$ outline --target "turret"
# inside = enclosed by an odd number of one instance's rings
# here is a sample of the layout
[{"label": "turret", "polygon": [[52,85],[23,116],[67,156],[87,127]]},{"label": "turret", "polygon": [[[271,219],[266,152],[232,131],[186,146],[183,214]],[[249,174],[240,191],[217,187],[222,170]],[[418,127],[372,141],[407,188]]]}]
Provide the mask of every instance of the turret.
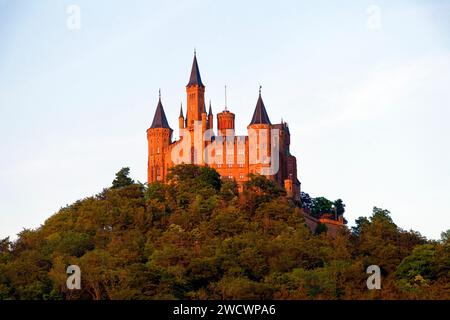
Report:
[{"label": "turret", "polygon": [[211,100],[209,103],[208,121],[208,128],[212,130],[213,128],[213,116],[211,104]]},{"label": "turret", "polygon": [[167,173],[167,169],[164,160],[164,155],[171,143],[173,130],[169,126],[161,100],[161,93],[159,93],[159,99],[151,126],[147,131],[148,147],[148,182],[163,181]]},{"label": "turret", "polygon": [[226,109],[220,113],[217,114],[217,122],[218,130],[220,134],[224,135],[226,134],[226,130],[229,129],[234,130],[235,128],[235,114]]},{"label": "turret", "polygon": [[251,121],[247,128],[249,133],[249,151],[250,161],[249,165],[250,173],[261,173],[261,168],[265,166],[270,166],[263,157],[271,157],[271,128],[272,126],[261,95],[261,86],[259,90],[259,95],[253,116]]},{"label": "turret", "polygon": [[185,125],[185,121],[183,113],[182,105],[181,103],[180,110],[180,114],[178,120],[179,124],[179,128],[181,132],[181,129],[184,129]]},{"label": "turret", "polygon": [[293,181],[292,177],[288,177],[290,178],[284,180],[284,188],[288,197],[293,197],[294,193],[293,186]]},{"label": "turret", "polygon": [[270,120],[265,107],[261,94],[261,86],[259,90],[259,95],[255,109],[252,119],[249,125],[249,126],[258,125],[266,125],[270,126],[271,124]]},{"label": "turret", "polygon": [[187,102],[186,127],[192,129],[194,121],[202,121],[202,113],[205,112],[206,114],[204,98],[205,87],[202,82],[195,52],[194,53],[194,58],[191,70],[191,73],[189,81],[186,87],[187,98]]}]

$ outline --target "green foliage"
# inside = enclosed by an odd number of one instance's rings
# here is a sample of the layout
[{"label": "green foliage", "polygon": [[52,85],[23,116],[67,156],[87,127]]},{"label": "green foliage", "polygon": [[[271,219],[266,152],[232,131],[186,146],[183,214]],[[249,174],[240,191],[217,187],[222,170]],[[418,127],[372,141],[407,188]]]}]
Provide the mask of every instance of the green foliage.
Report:
[{"label": "green foliage", "polygon": [[169,182],[176,184],[180,184],[190,186],[191,189],[196,190],[205,188],[210,187],[216,190],[216,191],[220,190],[222,182],[221,183],[220,175],[213,169],[208,167],[192,165],[193,164],[182,164],[177,166],[176,166],[169,169],[169,173],[167,177]]},{"label": "green foliage", "polygon": [[383,209],[375,207],[373,209],[373,213],[371,219],[372,222],[386,223],[384,224],[388,225],[393,228],[397,228],[397,227],[393,222],[390,211]]},{"label": "green foliage", "polygon": [[86,252],[93,249],[92,241],[90,236],[85,233],[76,232],[72,231],[63,231],[65,232],[56,233],[49,235],[46,240],[47,240],[43,250],[46,251],[62,255],[74,256],[75,257],[80,257]]},{"label": "green foliage", "polygon": [[312,200],[313,204],[312,211],[312,215],[315,217],[320,217],[322,214],[327,213],[331,213],[331,209],[333,205],[333,202],[323,197],[317,197]]},{"label": "green foliage", "polygon": [[450,299],[449,281],[450,269],[450,248],[448,244],[435,242],[418,246],[413,249],[412,254],[406,257],[397,268],[396,272],[397,280],[397,286],[404,291],[417,297],[420,297],[429,293],[430,289],[434,289],[432,284],[436,283],[444,287],[438,290],[443,290],[443,294],[442,298]]},{"label": "green foliage", "polygon": [[344,204],[342,199],[339,199],[334,202],[334,206],[336,211],[337,216],[340,216],[344,215],[345,211],[345,204]]},{"label": "green foliage", "polygon": [[10,252],[11,246],[11,242],[9,238],[10,237],[6,237],[8,238],[0,239],[0,254],[6,253]]},{"label": "green foliage", "polygon": [[[36,230],[23,230],[15,241],[0,239],[0,299],[49,299],[53,300],[98,299],[345,299],[448,298],[450,256],[448,236],[444,235],[441,242],[426,241],[418,232],[400,230],[393,222],[389,212],[375,207],[371,217],[358,219],[352,231],[344,229],[333,238],[327,234],[325,225],[319,225],[315,233],[306,228],[303,211],[271,181],[262,176],[252,175],[240,194],[235,181],[222,180],[214,169],[181,164],[170,171],[168,184],[154,183],[145,186],[135,183],[128,177],[129,171],[126,167],[118,173],[113,187],[93,197],[86,198],[62,209]],[[381,265],[383,275],[382,292],[369,292],[366,287],[366,267],[371,264]],[[66,267],[72,264],[80,266],[82,273],[81,290],[68,290],[66,286]],[[341,201],[332,202],[324,198],[315,198],[316,212],[326,212],[333,204],[340,215],[345,207]]]},{"label": "green foliage", "polygon": [[225,179],[225,180],[222,184],[220,194],[221,198],[222,198],[226,201],[230,201],[238,197],[239,195],[238,186],[235,180],[233,180]]},{"label": "green foliage", "polygon": [[125,167],[120,170],[120,171],[116,173],[116,177],[113,181],[112,184],[112,188],[117,189],[117,188],[121,188],[134,184],[134,180],[133,180],[129,177],[130,171],[131,170],[127,167]]},{"label": "green foliage", "polygon": [[419,277],[419,276],[423,279],[432,279],[436,277],[436,269],[435,265],[436,256],[436,249],[434,245],[430,244],[427,244],[416,247],[413,251],[412,254],[404,259],[397,268],[396,273],[398,277],[409,281],[413,281]]},{"label": "green foliage", "polygon": [[323,223],[318,223],[315,229],[315,234],[318,235],[324,233],[326,233],[328,229],[326,225]]},{"label": "green foliage", "polygon": [[441,242],[445,243],[449,243],[450,241],[450,229],[446,231],[441,233]]},{"label": "green foliage", "polygon": [[345,214],[345,205],[342,199],[339,199],[333,202],[324,197],[320,197],[309,199],[307,198],[309,197],[306,193],[305,200],[310,201],[310,203],[306,205],[311,212],[311,215],[317,218],[321,218],[324,215],[328,215],[328,218],[334,219]]},{"label": "green foliage", "polygon": [[244,195],[245,205],[244,210],[249,214],[253,214],[260,205],[273,199],[278,198],[285,195],[285,191],[281,189],[272,181],[263,176],[254,174],[250,174],[249,179],[244,185]]},{"label": "green foliage", "polygon": [[359,237],[360,236],[363,229],[369,224],[369,220],[365,217],[360,217],[355,220],[355,226],[352,226],[351,229],[353,234],[357,237]]},{"label": "green foliage", "polygon": [[403,258],[409,255],[415,247],[425,243],[425,239],[420,234],[411,231],[409,232],[399,229],[392,219],[389,211],[375,207],[374,206],[372,216],[368,219],[360,217],[357,221],[357,226],[353,229],[356,253],[362,256],[365,264],[368,265],[375,264],[380,266],[382,273],[386,275],[393,274]]}]

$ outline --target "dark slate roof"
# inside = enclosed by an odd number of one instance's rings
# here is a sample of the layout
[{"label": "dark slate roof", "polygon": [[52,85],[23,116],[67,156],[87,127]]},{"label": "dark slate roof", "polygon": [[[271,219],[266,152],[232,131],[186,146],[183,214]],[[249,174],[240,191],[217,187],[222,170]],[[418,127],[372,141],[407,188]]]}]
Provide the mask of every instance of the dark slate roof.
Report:
[{"label": "dark slate roof", "polygon": [[181,103],[180,109],[180,113],[179,117],[180,117],[184,118],[183,113],[182,105]]},{"label": "dark slate roof", "polygon": [[171,129],[168,123],[163,107],[161,102],[161,98],[159,98],[159,101],[157,106],[156,109],[152,124],[150,128],[167,128]]},{"label": "dark slate roof", "polygon": [[212,115],[212,111],[211,102],[210,100],[209,107],[209,111],[208,115]]},{"label": "dark slate roof", "polygon": [[255,124],[271,124],[270,120],[265,107],[260,93],[259,96],[255,109],[250,125]]},{"label": "dark slate roof", "polygon": [[202,83],[199,69],[195,53],[194,56],[194,58],[192,66],[191,73],[189,81],[190,82],[186,85],[189,86],[196,85],[204,87],[203,83]]}]

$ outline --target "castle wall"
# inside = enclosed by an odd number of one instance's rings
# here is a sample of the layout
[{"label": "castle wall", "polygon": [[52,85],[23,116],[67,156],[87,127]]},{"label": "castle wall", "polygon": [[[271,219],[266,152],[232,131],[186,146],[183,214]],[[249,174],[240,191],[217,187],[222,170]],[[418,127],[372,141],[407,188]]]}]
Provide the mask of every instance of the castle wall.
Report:
[{"label": "castle wall", "polygon": [[316,228],[319,223],[325,224],[327,228],[327,234],[331,236],[332,237],[336,237],[338,233],[342,228],[344,225],[343,221],[339,221],[328,219],[317,219],[308,214],[309,213],[304,212],[304,215],[305,223],[312,232],[315,232]]},{"label": "castle wall", "polygon": [[[262,154],[271,157],[271,140],[270,134],[265,137],[265,141],[260,141],[260,137],[256,137],[257,143],[265,148],[263,153],[258,148],[252,149],[249,145],[249,136],[234,136],[231,143],[224,137],[215,136],[211,141],[202,142],[200,150],[197,150],[197,154],[200,165],[208,165],[204,162],[203,155],[206,147],[213,143],[212,155],[215,159],[215,163],[209,165],[216,170],[223,177],[234,179],[240,184],[248,180],[248,174],[260,174],[262,169],[270,167],[270,164],[264,164],[260,163]],[[149,134],[149,167],[148,172],[149,182],[160,181],[165,181],[169,168],[175,165],[172,158],[172,150],[182,142],[182,139],[172,142],[167,140],[168,135],[164,129],[158,129]],[[285,188],[285,180],[289,179],[293,179],[293,194],[299,194],[296,171],[296,161],[293,155],[285,156],[286,143],[282,140],[279,144],[279,168],[276,174],[267,177],[276,182],[281,188]],[[257,133],[261,128],[270,131],[272,126],[253,126],[252,129]],[[187,130],[191,136],[191,152],[194,148],[194,130]],[[250,154],[254,152],[258,163],[255,164],[251,163]],[[194,155],[186,162],[195,163]],[[279,137],[283,137],[283,132]]]}]

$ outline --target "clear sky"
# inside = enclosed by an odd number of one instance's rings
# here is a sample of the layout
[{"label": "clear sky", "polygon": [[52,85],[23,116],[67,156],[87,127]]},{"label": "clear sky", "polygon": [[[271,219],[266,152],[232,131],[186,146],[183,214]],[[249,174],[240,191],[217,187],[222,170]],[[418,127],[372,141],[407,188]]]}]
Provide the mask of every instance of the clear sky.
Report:
[{"label": "clear sky", "polygon": [[[195,46],[203,82],[206,86],[206,99],[211,99],[214,113],[224,108],[224,84],[228,87],[228,107],[236,113],[237,134],[244,134],[256,104],[260,84],[271,122],[288,121],[291,133],[291,152],[297,156],[302,189],[312,196],[324,196],[331,199],[342,198],[347,206],[346,217],[352,226],[356,217],[370,215],[373,206],[389,209],[395,222],[404,229],[415,229],[430,238],[439,238],[441,232],[450,227],[450,1],[223,1],[51,0],[29,1],[0,0],[0,237],[13,236],[24,228],[36,228],[64,205],[99,192],[110,185],[115,173],[123,166],[129,166],[133,178],[145,182],[147,161],[146,130],[150,125],[157,102],[159,88],[170,125],[176,130],[180,103],[186,101],[185,91]],[[66,12],[69,5],[77,5],[80,10],[80,29],[73,29],[73,11]]]}]

